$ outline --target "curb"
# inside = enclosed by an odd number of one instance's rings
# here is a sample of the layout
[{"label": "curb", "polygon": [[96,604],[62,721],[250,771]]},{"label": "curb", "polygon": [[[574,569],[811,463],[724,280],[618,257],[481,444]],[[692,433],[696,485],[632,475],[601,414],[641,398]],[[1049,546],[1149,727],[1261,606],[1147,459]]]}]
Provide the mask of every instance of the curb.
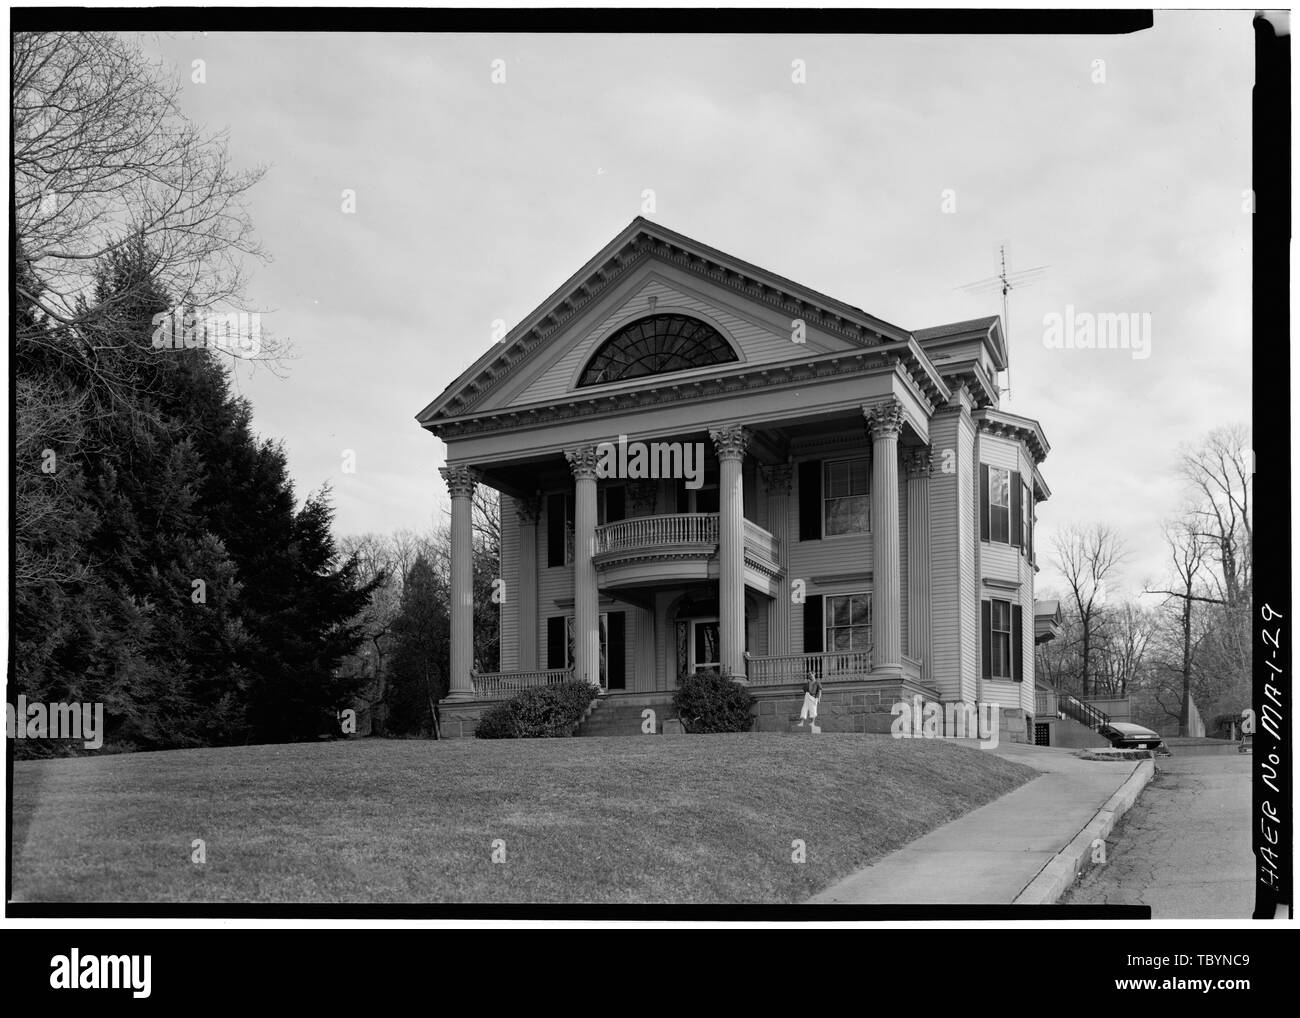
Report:
[{"label": "curb", "polygon": [[1013,905],[1034,905],[1053,904],[1072,886],[1090,859],[1094,842],[1099,839],[1104,841],[1122,816],[1132,807],[1141,792],[1154,776],[1155,764],[1153,759],[1146,759],[1139,764],[1120,787],[1070,842],[1047,863],[1013,901]]}]

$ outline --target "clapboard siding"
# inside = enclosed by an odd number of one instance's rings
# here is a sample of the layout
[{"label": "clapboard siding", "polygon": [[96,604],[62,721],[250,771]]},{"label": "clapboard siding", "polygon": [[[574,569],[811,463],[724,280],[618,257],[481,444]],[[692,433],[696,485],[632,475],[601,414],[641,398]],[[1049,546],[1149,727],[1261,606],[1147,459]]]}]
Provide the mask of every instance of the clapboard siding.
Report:
[{"label": "clapboard siding", "polygon": [[[820,453],[812,451],[797,458],[793,469],[792,490],[788,505],[786,566],[790,580],[804,579],[807,593],[819,593],[814,581],[815,577],[852,573],[860,575],[865,583],[873,567],[872,533],[840,535],[818,540],[800,541],[799,463],[809,460],[821,460],[869,454],[869,445],[864,436],[862,445],[855,448],[836,447]],[[791,647],[800,646],[802,630],[801,619],[792,617]]]},{"label": "clapboard siding", "polygon": [[[997,598],[1011,601],[1022,608],[1022,627],[1023,683],[991,682],[984,685],[984,698],[1000,703],[1005,708],[1033,709],[1034,666],[1033,633],[1034,569],[1018,546],[980,540],[981,599]],[[1033,463],[1022,443],[985,433],[979,435],[979,455],[981,462],[1019,472],[1027,479],[1032,475]],[[1015,591],[984,585],[983,579],[1017,583]]]},{"label": "clapboard siding", "polygon": [[768,640],[769,622],[768,599],[761,597],[746,597],[746,609],[748,616],[748,652],[755,656],[764,656],[768,654]]},{"label": "clapboard siding", "polygon": [[654,638],[657,667],[652,689],[673,689],[676,685],[676,670],[675,627],[672,620],[667,619],[667,610],[675,595],[665,592],[660,592],[655,595],[654,607],[656,622]]},{"label": "clapboard siding", "polygon": [[546,668],[549,652],[547,619],[557,615],[571,614],[571,607],[559,607],[556,602],[561,601],[570,606],[574,595],[574,570],[572,565],[547,567],[547,541],[549,510],[548,500],[544,498],[538,526],[537,548],[538,552],[538,607],[539,615],[538,638],[538,668]]},{"label": "clapboard siding", "polygon": [[930,424],[930,433],[937,464],[929,482],[931,566],[931,633],[932,681],[942,700],[962,699],[961,680],[963,668],[963,614],[960,609],[962,586],[960,563],[961,537],[959,505],[963,470],[959,469],[959,413],[949,412],[936,417]]},{"label": "clapboard siding", "polygon": [[978,543],[977,500],[978,466],[975,425],[967,413],[961,413],[957,428],[958,461],[967,467],[957,471],[961,489],[958,505],[958,529],[960,544],[958,558],[961,575],[960,583],[962,624],[961,629],[962,663],[961,678],[962,700],[972,701],[976,699],[980,664],[979,653],[979,606],[976,549]]},{"label": "clapboard siding", "polygon": [[499,575],[504,581],[505,601],[500,607],[499,647],[500,655],[499,670],[506,671],[518,670],[519,665],[519,621],[520,599],[518,558],[519,554],[519,527],[514,500],[503,493],[499,498],[500,510],[499,522],[501,538]]}]

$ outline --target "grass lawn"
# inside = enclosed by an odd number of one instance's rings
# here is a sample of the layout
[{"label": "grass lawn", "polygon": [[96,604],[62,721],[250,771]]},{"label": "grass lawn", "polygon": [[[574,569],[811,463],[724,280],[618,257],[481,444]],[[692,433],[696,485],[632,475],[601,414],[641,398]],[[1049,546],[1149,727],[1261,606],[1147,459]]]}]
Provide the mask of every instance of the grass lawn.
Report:
[{"label": "grass lawn", "polygon": [[[990,753],[937,741],[826,733],[812,738],[778,734],[440,742],[374,740],[181,751],[19,762],[14,764],[12,888],[16,901],[794,903],[953,818],[1009,792],[1034,776],[1035,772]],[[206,863],[191,862],[191,841],[205,841]],[[806,863],[791,862],[795,839],[806,843]],[[505,863],[492,862],[493,839],[505,841]]]}]

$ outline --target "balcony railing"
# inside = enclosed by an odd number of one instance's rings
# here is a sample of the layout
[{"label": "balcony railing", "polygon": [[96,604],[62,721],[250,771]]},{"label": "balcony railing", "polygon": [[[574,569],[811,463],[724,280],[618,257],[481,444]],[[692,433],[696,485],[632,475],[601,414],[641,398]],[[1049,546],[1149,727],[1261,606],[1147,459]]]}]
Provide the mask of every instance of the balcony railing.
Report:
[{"label": "balcony railing", "polygon": [[499,700],[508,699],[529,688],[562,684],[573,680],[573,669],[553,669],[530,671],[486,673],[473,674],[472,679],[476,700]]},{"label": "balcony railing", "polygon": [[822,681],[845,681],[866,678],[871,670],[870,654],[868,650],[813,653],[776,656],[747,657],[746,676],[751,685],[801,684],[812,674]]},{"label": "balcony railing", "polygon": [[597,527],[595,533],[595,554],[648,549],[677,545],[716,545],[718,541],[718,514],[687,513],[630,518]]}]

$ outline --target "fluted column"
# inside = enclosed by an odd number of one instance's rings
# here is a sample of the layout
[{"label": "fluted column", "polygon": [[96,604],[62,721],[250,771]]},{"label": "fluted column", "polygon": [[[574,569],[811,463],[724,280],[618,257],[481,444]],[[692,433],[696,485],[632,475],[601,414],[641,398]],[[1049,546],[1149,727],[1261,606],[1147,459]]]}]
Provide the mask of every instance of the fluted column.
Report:
[{"label": "fluted column", "polygon": [[439,470],[447,485],[451,499],[450,564],[451,568],[450,669],[448,702],[473,700],[475,695],[471,675],[474,664],[473,629],[473,588],[472,500],[476,477],[469,467],[450,465]]},{"label": "fluted column", "polygon": [[790,654],[790,610],[788,530],[789,501],[792,490],[793,467],[787,463],[761,467],[761,473],[767,497],[768,529],[778,542],[779,562],[785,574],[772,607],[768,637],[768,654],[774,656]]},{"label": "fluted column", "polygon": [[921,662],[922,681],[930,685],[931,667],[931,625],[929,491],[929,478],[931,470],[931,452],[926,447],[910,455],[906,461],[909,554],[908,559],[909,628],[908,655]]},{"label": "fluted column", "polygon": [[902,675],[901,597],[898,465],[897,460],[898,442],[902,421],[902,406],[895,397],[884,402],[863,408],[872,441],[871,525],[873,540],[873,637],[872,674]]},{"label": "fluted column", "polygon": [[574,591],[575,636],[574,679],[601,686],[597,577],[593,559],[597,510],[596,466],[597,458],[594,446],[587,445],[565,451],[575,482]]},{"label": "fluted column", "polygon": [[518,613],[519,669],[525,672],[538,669],[537,550],[537,528],[541,507],[541,496],[537,496],[517,500],[516,509],[519,532],[518,588],[517,595]]},{"label": "fluted column", "polygon": [[716,448],[719,462],[719,621],[720,663],[723,674],[744,683],[746,669],[744,659],[744,515],[742,466],[749,435],[742,426],[726,425],[708,432]]}]

